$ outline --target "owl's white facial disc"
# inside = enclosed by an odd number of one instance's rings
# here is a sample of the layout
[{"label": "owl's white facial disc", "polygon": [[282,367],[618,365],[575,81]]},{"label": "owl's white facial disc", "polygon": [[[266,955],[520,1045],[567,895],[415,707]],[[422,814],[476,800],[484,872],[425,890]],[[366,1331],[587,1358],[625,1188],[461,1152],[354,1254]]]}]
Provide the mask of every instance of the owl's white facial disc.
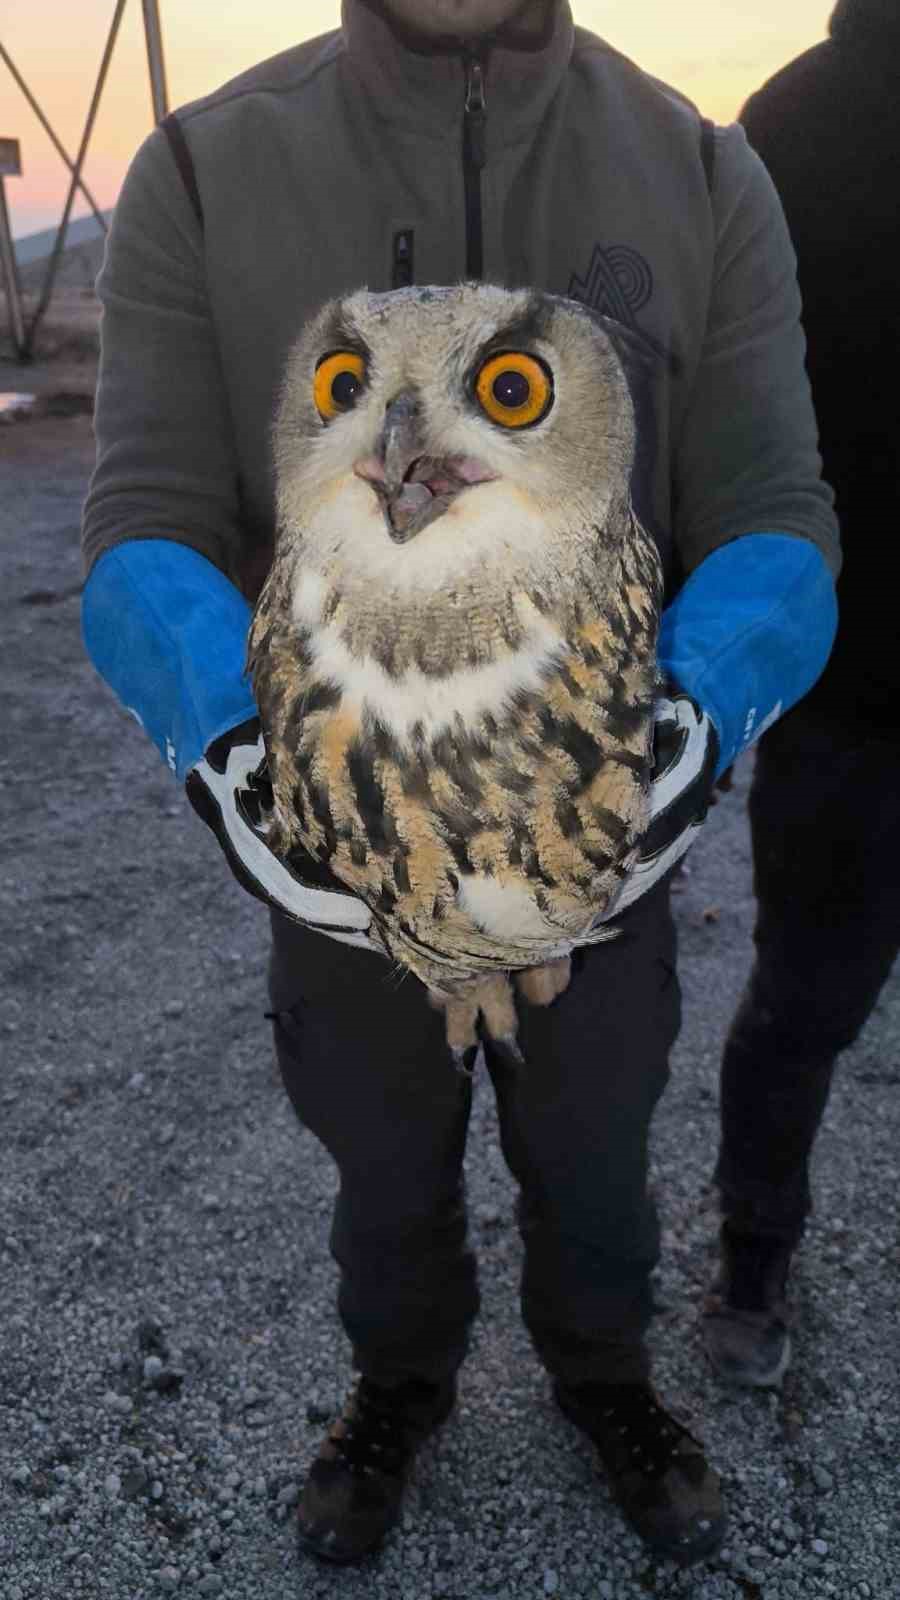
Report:
[{"label": "owl's white facial disc", "polygon": [[[326,308],[294,350],[288,365],[276,435],[281,542],[295,545],[298,560],[343,584],[370,586],[384,598],[385,588],[431,595],[444,584],[475,578],[484,593],[495,581],[508,590],[511,571],[533,576],[550,562],[566,566],[582,529],[605,521],[609,505],[626,497],[633,446],[633,415],[625,377],[608,341],[578,308],[548,297],[464,284],[452,289],[421,289],[377,296],[360,293]],[[543,365],[552,380],[552,404],[526,427],[508,428],[486,414],[472,389],[480,362],[509,349]],[[316,372],[324,351],[355,351],[365,378],[353,406],[324,423],[312,401]],[[400,550],[376,475],[387,472],[386,421],[401,402],[407,407],[402,511],[414,525]],[[443,480],[453,480],[453,493],[431,493]],[[417,501],[429,514],[416,522]]]}]

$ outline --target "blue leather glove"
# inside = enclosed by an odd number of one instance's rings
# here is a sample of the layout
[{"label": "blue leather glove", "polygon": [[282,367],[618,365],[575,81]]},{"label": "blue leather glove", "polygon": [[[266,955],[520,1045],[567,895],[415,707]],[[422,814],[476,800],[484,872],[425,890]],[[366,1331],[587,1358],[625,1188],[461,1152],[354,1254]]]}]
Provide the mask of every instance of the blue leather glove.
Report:
[{"label": "blue leather glove", "polygon": [[657,659],[669,687],[656,705],[655,758],[650,787],[650,822],[635,862],[619,892],[598,922],[608,922],[655,886],[689,849],[703,825],[716,785],[736,758],[810,689],[825,665],[835,635],[837,614],[834,582],[817,547],[805,538],[765,533],[742,536],[716,550],[697,567],[662,616]]},{"label": "blue leather glove", "polygon": [[256,705],[244,670],[250,606],[223,574],[195,550],[171,540],[133,540],[109,550],[96,564],[85,585],[82,616],[85,644],[94,665],[145,729],[176,776],[185,780],[191,805],[214,832],[236,877],[257,899],[343,943],[382,950],[367,934],[372,922],[368,908],[309,856],[309,874],[300,877],[270,851],[265,840],[270,825],[271,790]]}]

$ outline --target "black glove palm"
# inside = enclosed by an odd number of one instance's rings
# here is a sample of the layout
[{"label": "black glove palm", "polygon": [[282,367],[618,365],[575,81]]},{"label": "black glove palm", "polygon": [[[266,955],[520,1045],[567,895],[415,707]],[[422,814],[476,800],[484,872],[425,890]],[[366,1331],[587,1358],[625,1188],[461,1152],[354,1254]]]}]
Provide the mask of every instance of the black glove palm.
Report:
[{"label": "black glove palm", "polygon": [[369,936],[371,913],[358,897],[341,886],[328,869],[322,867],[310,856],[302,878],[274,854],[267,844],[272,812],[272,794],[259,718],[254,718],[229,731],[210,745],[201,761],[187,774],[186,787],[190,803],[217,836],[235,876],[244,888],[268,905],[314,929],[346,943],[381,950],[381,946]]}]

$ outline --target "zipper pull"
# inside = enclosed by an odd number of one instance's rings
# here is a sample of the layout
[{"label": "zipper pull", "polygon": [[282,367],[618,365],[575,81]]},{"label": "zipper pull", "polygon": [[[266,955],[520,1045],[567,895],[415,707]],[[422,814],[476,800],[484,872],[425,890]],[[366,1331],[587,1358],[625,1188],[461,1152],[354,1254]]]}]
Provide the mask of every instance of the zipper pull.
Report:
[{"label": "zipper pull", "polygon": [[483,169],[486,159],[486,104],[483,69],[480,61],[470,56],[467,60],[466,69],[465,124],[467,136],[469,157],[476,168]]}]

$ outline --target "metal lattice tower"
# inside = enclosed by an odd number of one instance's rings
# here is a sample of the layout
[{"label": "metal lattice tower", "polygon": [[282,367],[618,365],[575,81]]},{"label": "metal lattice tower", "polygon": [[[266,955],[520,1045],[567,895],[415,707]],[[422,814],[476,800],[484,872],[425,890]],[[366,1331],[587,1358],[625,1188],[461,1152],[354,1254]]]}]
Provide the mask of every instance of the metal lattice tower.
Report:
[{"label": "metal lattice tower", "polygon": [[[29,320],[25,321],[4,189],[4,178],[22,173],[18,140],[0,138],[0,268],[6,293],[14,345],[20,360],[25,363],[32,358],[37,330],[50,303],[76,194],[82,192],[103,232],[107,231],[105,218],[81,175],[127,0],[116,1],[80,143],[74,161],[70,158],[37,100],[0,41],[0,60],[6,65],[70,173],[70,183],[36,307]],[[153,119],[158,124],[168,113],[168,99],[162,33],[158,0],[141,0],[148,63]]]}]

